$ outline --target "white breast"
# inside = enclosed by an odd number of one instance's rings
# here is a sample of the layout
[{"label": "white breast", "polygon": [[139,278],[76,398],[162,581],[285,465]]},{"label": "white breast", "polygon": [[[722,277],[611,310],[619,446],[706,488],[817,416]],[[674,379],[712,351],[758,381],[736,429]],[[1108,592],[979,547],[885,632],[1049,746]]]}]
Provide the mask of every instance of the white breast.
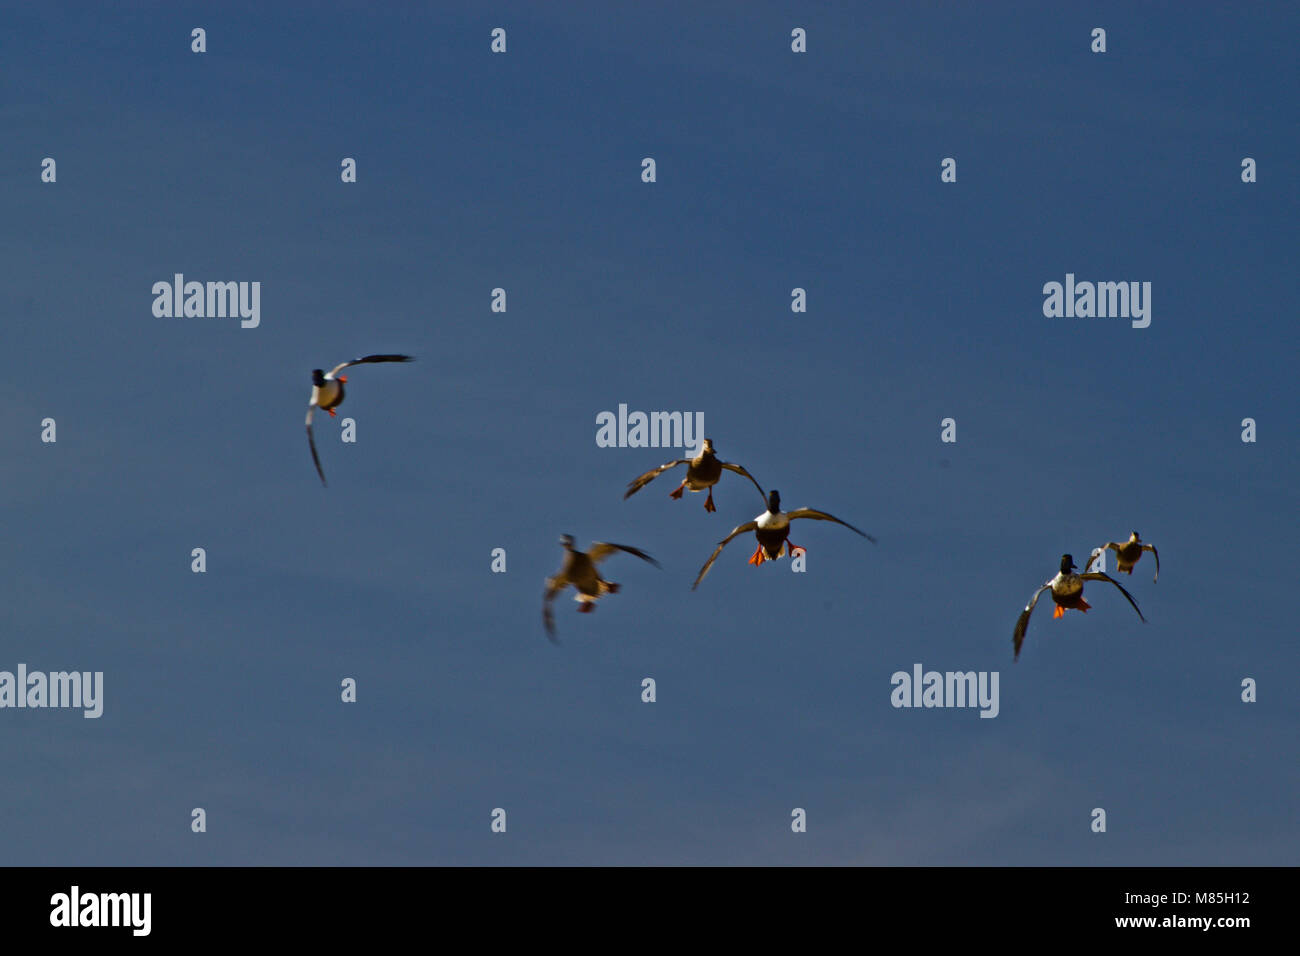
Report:
[{"label": "white breast", "polygon": [[1079,575],[1072,573],[1067,575],[1059,573],[1052,581],[1052,592],[1056,595],[1064,597],[1076,594],[1083,590],[1083,582]]},{"label": "white breast", "polygon": [[778,514],[774,514],[770,512],[766,512],[756,518],[756,522],[757,528],[765,530],[778,530],[787,527],[789,523],[789,517],[783,512]]},{"label": "white breast", "polygon": [[311,402],[319,407],[328,407],[336,401],[341,386],[338,381],[327,378],[323,386],[313,386]]}]

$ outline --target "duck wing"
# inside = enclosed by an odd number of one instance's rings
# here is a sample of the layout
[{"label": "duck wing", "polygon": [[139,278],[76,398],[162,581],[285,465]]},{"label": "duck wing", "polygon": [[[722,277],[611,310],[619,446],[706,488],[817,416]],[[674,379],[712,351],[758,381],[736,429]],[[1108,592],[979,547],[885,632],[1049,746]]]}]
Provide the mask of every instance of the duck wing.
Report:
[{"label": "duck wing", "polygon": [[710,569],[712,565],[727,544],[737,536],[746,532],[757,530],[757,523],[756,519],[738,526],[724,539],[718,544],[700,571],[692,586],[692,590],[696,589]]},{"label": "duck wing", "polygon": [[354,365],[373,363],[400,362],[409,362],[414,360],[412,356],[397,354],[378,354],[356,358],[350,361],[339,364],[328,373],[329,378],[335,376],[344,369]]},{"label": "duck wing", "polygon": [[719,464],[725,469],[743,476],[751,481],[758,490],[762,499],[766,502],[767,496],[759,484],[747,470],[738,464],[719,461]]},{"label": "duck wing", "polygon": [[306,430],[313,461],[323,486],[327,487],[326,480],[319,459],[314,439],[312,424],[314,413],[317,406],[310,404],[306,416]]},{"label": "duck wing", "polygon": [[625,500],[665,471],[681,465],[690,463],[690,459],[679,459],[664,464],[641,475],[628,484],[628,489],[623,496]]},{"label": "duck wing", "polygon": [[1158,582],[1159,566],[1159,561],[1158,552],[1154,546],[1149,544],[1145,544],[1141,547],[1145,551],[1149,551],[1153,554],[1156,569],[1153,583]]},{"label": "duck wing", "polygon": [[567,587],[568,582],[566,577],[561,573],[546,579],[546,588],[543,598],[543,622],[548,638],[554,643],[559,643],[556,633],[553,608],[553,602],[557,595]]},{"label": "duck wing", "polygon": [[1135,601],[1128,591],[1117,581],[1112,578],[1104,572],[1093,572],[1080,575],[1081,579],[1086,581],[1093,580],[1107,581],[1119,589],[1138,614],[1140,619],[1145,623],[1145,619]]},{"label": "duck wing", "polygon": [[808,508],[802,508],[787,512],[787,517],[791,520],[802,518],[810,518],[820,520],[826,520],[838,523],[852,530],[876,544],[876,538],[845,522],[825,512]]},{"label": "duck wing", "polygon": [[1084,571],[1087,572],[1095,561],[1108,549],[1115,550],[1118,555],[1121,546],[1115,542],[1108,542],[1105,545],[1092,549],[1090,556],[1084,567]]},{"label": "duck wing", "polygon": [[1050,590],[1051,584],[1050,580],[1037,590],[1022,612],[1017,621],[1013,635],[1014,651],[1014,660],[1017,660],[1026,635],[1027,627],[1030,617],[1039,598],[1044,592]]},{"label": "duck wing", "polygon": [[661,567],[657,561],[643,551],[634,547],[611,543],[599,542],[593,542],[588,552],[588,556],[593,564],[597,564],[616,552],[620,551],[631,554],[657,567]]}]

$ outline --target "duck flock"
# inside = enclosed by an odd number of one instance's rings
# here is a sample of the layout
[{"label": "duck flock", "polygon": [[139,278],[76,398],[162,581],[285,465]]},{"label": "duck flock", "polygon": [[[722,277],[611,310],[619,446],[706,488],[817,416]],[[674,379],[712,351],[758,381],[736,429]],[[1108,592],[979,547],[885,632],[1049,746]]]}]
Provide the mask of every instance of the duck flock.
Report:
[{"label": "duck flock", "polygon": [[[638,476],[629,483],[624,499],[633,495],[663,473],[686,464],[686,475],[669,497],[680,500],[685,491],[708,493],[703,509],[714,513],[713,488],[726,470],[748,478],[766,504],[764,512],[735,528],[716,545],[691,586],[696,590],[728,543],[737,537],[752,531],[758,544],[748,563],[756,566],[805,549],[789,540],[790,522],[801,518],[835,522],[876,544],[876,538],[825,511],[809,508],[782,511],[779,491],[766,492],[745,467],[718,459],[712,439],[705,438],[696,458],[671,460]],[[1082,597],[1085,581],[1106,581],[1118,588],[1144,623],[1145,618],[1130,592],[1103,571],[1088,570],[1108,550],[1116,551],[1117,571],[1129,574],[1145,552],[1151,551],[1155,564],[1154,584],[1159,574],[1159,553],[1153,545],[1143,542],[1135,530],[1125,542],[1111,541],[1093,549],[1081,575],[1070,553],[1061,556],[1058,573],[1038,588],[1020,614],[1013,631],[1014,660],[1018,660],[1026,635],[1030,617],[1042,593],[1049,592],[1056,606],[1053,617],[1060,618],[1071,609],[1086,613],[1092,606]],[[566,534],[559,539],[565,554],[560,570],[545,580],[542,615],[545,632],[557,644],[553,606],[554,599],[571,585],[575,590],[579,613],[591,613],[602,596],[619,592],[620,584],[602,578],[597,566],[618,552],[630,554],[659,568],[658,561],[636,546],[594,541],[585,552],[577,550],[573,536]],[[349,367],[362,364],[411,362],[413,357],[401,354],[375,354],[340,363],[327,373],[320,369],[312,370],[312,389],[305,421],[311,455],[323,486],[326,482],[311,429],[314,413],[319,407],[333,417],[344,399],[347,377],[338,373]]]},{"label": "duck flock", "polygon": [[[745,467],[718,459],[712,440],[706,437],[696,458],[670,461],[641,475],[630,482],[624,498],[628,498],[665,471],[683,465],[687,466],[686,475],[669,497],[679,500],[687,490],[694,493],[709,491],[704,507],[707,512],[715,512],[712,490],[726,470],[746,477],[766,502],[766,510],[752,520],[738,526],[718,544],[699,572],[691,589],[697,588],[725,546],[739,535],[754,531],[758,546],[748,562],[756,566],[802,549],[789,540],[789,526],[792,519],[807,518],[836,522],[875,542],[873,537],[828,513],[807,507],[782,513],[778,490],[766,493]],[[594,603],[602,594],[618,592],[618,584],[602,580],[595,568],[599,561],[620,550],[657,564],[639,549],[596,541],[587,553],[575,551],[572,536],[564,535],[560,542],[566,553],[563,565],[555,575],[547,579],[543,607],[543,620],[548,636],[555,641],[555,629],[551,602],[570,585],[576,589],[580,612],[594,611]]]}]

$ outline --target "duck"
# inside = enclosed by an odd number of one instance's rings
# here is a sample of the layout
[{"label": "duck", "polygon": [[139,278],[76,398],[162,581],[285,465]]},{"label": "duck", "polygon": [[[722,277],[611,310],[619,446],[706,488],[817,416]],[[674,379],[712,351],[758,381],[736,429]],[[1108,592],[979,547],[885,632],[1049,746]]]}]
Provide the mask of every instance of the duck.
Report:
[{"label": "duck", "polygon": [[323,486],[328,486],[320,463],[314,439],[312,424],[316,408],[327,411],[332,418],[336,415],[335,409],[342,404],[345,396],[344,385],[347,381],[347,376],[339,375],[342,370],[354,365],[374,363],[403,362],[414,361],[411,356],[399,354],[378,354],[358,358],[337,365],[327,373],[320,369],[312,370],[312,389],[306,419],[306,428],[313,461]]},{"label": "duck", "polygon": [[716,450],[711,439],[704,438],[700,452],[695,458],[670,461],[641,475],[629,483],[623,500],[630,497],[655,478],[666,471],[684,464],[688,466],[686,474],[681,483],[668,497],[675,499],[682,499],[684,491],[689,490],[694,493],[708,489],[708,496],[704,505],[706,512],[717,512],[713,500],[713,486],[717,484],[724,469],[734,472],[750,480],[758,491],[762,499],[766,500],[767,496],[759,484],[745,468],[737,464],[722,461],[716,457]]},{"label": "duck", "polygon": [[843,525],[875,544],[877,539],[829,513],[809,508],[802,508],[787,512],[781,512],[779,491],[773,490],[768,495],[767,510],[752,520],[737,527],[719,543],[700,571],[691,589],[697,588],[725,546],[737,536],[750,531],[755,531],[758,546],[748,563],[758,566],[766,560],[776,560],[788,553],[807,550],[788,541],[790,521],[805,518],[830,521]]},{"label": "duck", "polygon": [[1093,549],[1085,570],[1091,567],[1094,561],[1107,549],[1114,550],[1117,555],[1117,571],[1131,575],[1133,567],[1140,559],[1144,551],[1150,551],[1153,555],[1155,563],[1155,575],[1152,583],[1158,582],[1159,566],[1158,552],[1152,544],[1141,542],[1139,531],[1133,530],[1127,542],[1108,542],[1103,546]]},{"label": "duck", "polygon": [[605,594],[619,592],[620,584],[602,579],[596,565],[617,552],[629,553],[657,567],[661,567],[655,559],[640,549],[625,545],[603,542],[593,542],[585,553],[575,549],[575,538],[565,533],[559,540],[566,553],[562,566],[556,574],[546,579],[543,607],[543,621],[546,632],[552,642],[558,643],[552,605],[557,595],[570,585],[578,592],[574,599],[580,603],[579,613],[594,612],[596,601]]},{"label": "duck", "polygon": [[1084,582],[1097,580],[1110,582],[1122,593],[1138,614],[1139,618],[1145,623],[1145,619],[1136,602],[1123,586],[1103,572],[1076,574],[1077,566],[1070,554],[1063,554],[1061,560],[1058,573],[1037,590],[1018,618],[1013,635],[1014,650],[1017,661],[1024,641],[1029,619],[1039,598],[1044,592],[1049,591],[1056,606],[1053,617],[1060,618],[1064,616],[1067,609],[1075,609],[1085,613],[1092,607],[1083,598]]}]

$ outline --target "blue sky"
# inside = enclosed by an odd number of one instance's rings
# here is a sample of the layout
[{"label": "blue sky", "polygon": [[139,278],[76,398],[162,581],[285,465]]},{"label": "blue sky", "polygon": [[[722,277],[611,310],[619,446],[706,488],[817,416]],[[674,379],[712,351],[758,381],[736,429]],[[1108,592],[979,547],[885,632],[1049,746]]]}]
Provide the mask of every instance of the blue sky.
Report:
[{"label": "blue sky", "polygon": [[[5,10],[6,76],[0,95],[0,299],[9,353],[0,444],[6,534],[1,668],[103,670],[105,714],[0,709],[0,830],[8,864],[1296,864],[1300,766],[1291,565],[1296,512],[1295,271],[1295,11],[1108,4],[1068,12],[1027,6],[678,5],[611,11],[604,5],[431,5],[390,13],[344,3],[309,13],[239,3]],[[878,547],[828,523],[797,523],[809,570],[746,565],[752,537],[729,547],[696,593],[689,586],[717,540],[761,509],[753,489],[729,474],[706,515],[701,495],[671,502],[671,475],[623,502],[625,483],[675,452],[595,446],[595,418],[618,408],[700,411],[717,448],[794,506],[822,507],[879,537]],[[1059,562],[1134,528],[1162,551],[1160,583],[1145,560],[1125,582],[1148,618],[1144,626],[1113,589],[1088,586],[1093,611],[1054,622],[1041,605],[1015,665],[1010,636],[1019,609]],[[544,639],[539,601],[563,532],[644,547],[664,569],[615,556],[604,569],[625,587],[589,616],[558,600],[559,648]],[[329,489],[319,487],[301,429],[312,369],[371,352],[409,352],[416,364],[354,368],[341,416],[357,420],[356,445],[317,422]],[[153,317],[151,286],[179,271],[191,279],[261,281],[261,324]],[[1152,282],[1152,323],[1043,317],[1041,287],[1072,272],[1081,280]],[[891,674],[925,669],[1000,671],[1000,714],[890,707]],[[1088,52],[1092,27],[1108,29],[1108,53]],[[808,54],[790,53],[792,27],[808,29]],[[358,183],[339,182],[342,157],[357,158]],[[808,289],[808,313],[790,312],[791,288]],[[487,49],[495,26],[509,31],[505,56]],[[807,809],[808,833],[790,833],[791,808]],[[358,680],[358,703],[339,702],[342,678]],[[507,834],[489,832],[492,808],[507,809]],[[1258,703],[1239,701],[1242,678],[1258,680]],[[206,28],[208,53],[189,52],[193,27]],[[191,808],[207,810],[208,833],[190,832]],[[1244,156],[1257,159],[1259,182],[1240,182]],[[939,161],[952,156],[959,181],[940,183]],[[1107,809],[1107,833],[1089,831],[1093,807]],[[206,548],[208,572],[190,573],[193,547]],[[952,416],[958,442],[941,444],[939,421]],[[44,417],[57,420],[58,443],[39,441]],[[508,312],[489,311],[494,287],[507,289]],[[658,182],[640,182],[644,156],[656,158]],[[38,178],[45,156],[57,159],[58,182]],[[1240,441],[1242,418],[1258,422],[1258,442]],[[507,573],[489,571],[495,547],[507,549]]]}]

